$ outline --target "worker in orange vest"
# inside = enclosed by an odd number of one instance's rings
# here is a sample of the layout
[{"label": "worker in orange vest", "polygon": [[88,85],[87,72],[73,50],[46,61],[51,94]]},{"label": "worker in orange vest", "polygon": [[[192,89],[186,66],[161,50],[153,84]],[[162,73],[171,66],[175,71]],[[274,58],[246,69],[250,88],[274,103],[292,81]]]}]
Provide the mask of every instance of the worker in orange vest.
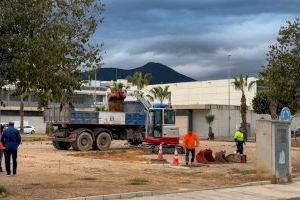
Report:
[{"label": "worker in orange vest", "polygon": [[196,146],[197,148],[199,144],[199,140],[196,132],[192,131],[188,131],[188,132],[185,136],[183,142],[183,147],[185,151],[185,157],[186,165],[188,165],[189,163],[189,154],[191,153],[192,155],[191,162],[190,164],[193,165],[195,157],[195,152]]}]

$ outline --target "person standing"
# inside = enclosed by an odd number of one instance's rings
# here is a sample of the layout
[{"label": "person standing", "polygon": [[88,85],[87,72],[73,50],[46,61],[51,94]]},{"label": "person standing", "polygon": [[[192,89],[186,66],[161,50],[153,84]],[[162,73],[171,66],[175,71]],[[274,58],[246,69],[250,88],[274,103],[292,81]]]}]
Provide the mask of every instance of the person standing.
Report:
[{"label": "person standing", "polygon": [[243,154],[243,146],[245,142],[244,139],[244,135],[243,130],[242,128],[238,128],[240,129],[236,131],[235,134],[234,138],[235,140],[237,149],[236,152],[240,154]]},{"label": "person standing", "polygon": [[191,162],[190,164],[193,165],[195,157],[195,152],[196,146],[197,148],[199,144],[199,140],[197,135],[198,134],[192,131],[188,131],[188,132],[185,136],[183,142],[183,147],[185,150],[185,157],[186,165],[188,165],[189,163],[189,156],[190,152],[192,156],[191,158]]},{"label": "person standing", "polygon": [[11,156],[13,160],[13,175],[16,175],[17,171],[17,156],[18,148],[21,142],[21,137],[19,132],[15,127],[14,129],[14,124],[13,122],[9,122],[9,124],[8,128],[4,131],[2,136],[1,141],[5,148],[4,152],[5,158],[5,164],[7,175],[7,176],[11,176],[10,162]]},{"label": "person standing", "polygon": [[4,127],[3,125],[0,125],[0,172],[3,172],[2,165],[3,156],[4,152],[4,147],[1,141],[2,136]]}]

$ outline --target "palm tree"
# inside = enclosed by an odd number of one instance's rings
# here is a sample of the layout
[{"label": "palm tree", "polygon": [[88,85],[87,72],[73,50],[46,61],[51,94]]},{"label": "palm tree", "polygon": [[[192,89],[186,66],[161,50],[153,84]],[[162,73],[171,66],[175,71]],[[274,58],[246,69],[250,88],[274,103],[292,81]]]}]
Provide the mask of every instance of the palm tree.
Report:
[{"label": "palm tree", "polygon": [[[248,77],[247,75],[245,76],[241,75],[238,77],[234,77],[234,81],[233,84],[236,90],[240,91],[242,92],[241,101],[241,116],[242,120],[241,127],[243,130],[245,138],[246,141],[247,137],[247,120],[246,116],[247,112],[247,107],[245,93],[245,89],[247,88],[248,84]],[[250,89],[249,87],[248,90]]]},{"label": "palm tree", "polygon": [[149,84],[152,77],[151,74],[147,73],[143,75],[142,72],[136,72],[132,75],[134,76],[129,76],[128,75],[127,80],[130,82],[135,86],[137,86],[137,88],[139,91],[143,89],[145,86]]},{"label": "palm tree", "polygon": [[112,93],[117,92],[123,92],[129,88],[129,86],[126,86],[126,85],[122,83],[118,83],[114,82],[112,86],[111,85],[110,89]]},{"label": "palm tree", "polygon": [[161,86],[156,87],[153,88],[148,92],[152,95],[147,95],[148,98],[152,101],[156,100],[154,99],[160,100],[158,101],[162,104],[165,99],[168,99],[170,101],[171,96],[171,92],[167,89],[169,89],[169,86],[165,86],[163,89]]},{"label": "palm tree", "polygon": [[213,115],[206,115],[205,117],[206,121],[209,126],[208,140],[209,139],[214,140],[214,132],[213,134],[211,125],[215,118],[215,116]]}]

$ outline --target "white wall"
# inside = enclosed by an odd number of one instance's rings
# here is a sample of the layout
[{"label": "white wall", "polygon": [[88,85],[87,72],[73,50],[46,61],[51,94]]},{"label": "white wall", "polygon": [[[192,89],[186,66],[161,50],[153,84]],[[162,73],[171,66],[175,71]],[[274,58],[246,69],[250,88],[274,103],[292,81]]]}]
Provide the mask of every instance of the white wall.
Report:
[{"label": "white wall", "polygon": [[179,127],[179,132],[180,136],[182,136],[186,134],[188,130],[188,116],[176,116],[176,126]]},{"label": "white wall", "polygon": [[[212,108],[208,110],[193,109],[193,129],[199,133],[200,137],[207,138],[208,128],[205,119],[205,115],[210,114],[215,115],[215,120],[212,125],[213,131],[216,137],[232,137],[234,132],[239,128],[241,121],[240,111],[236,106],[240,106],[241,95],[240,91],[235,90],[233,83],[234,79],[230,79],[230,101],[231,109],[230,114],[231,118],[230,123],[230,134],[228,130],[228,106],[229,92],[228,88],[229,82],[227,78],[222,80],[197,81],[191,82],[177,83],[150,85],[144,89],[145,94],[147,94],[151,88],[159,86],[164,87],[168,85],[171,92],[171,102],[174,107],[181,106],[183,110],[185,106],[198,105],[212,105]],[[250,132],[250,136],[255,136],[254,129],[256,120],[263,116],[267,119],[270,117],[266,115],[258,115],[252,112],[252,100],[256,94],[256,84],[254,84],[251,90],[245,89],[246,102],[249,109],[247,115],[247,122],[251,124]],[[248,83],[257,80],[255,77],[248,78]],[[181,130],[186,129],[178,124]]]},{"label": "white wall", "polygon": [[196,131],[202,139],[203,138],[207,138],[207,136],[209,128],[207,122],[206,124],[205,116],[209,114],[210,113],[209,110],[193,110],[193,118],[192,116],[193,122],[193,131]]},{"label": "white wall", "polygon": [[[233,137],[235,131],[240,127],[241,119],[240,111],[238,110],[231,110],[231,115],[230,134],[228,131],[228,110],[224,109],[222,110],[214,108],[215,109],[207,110],[193,110],[193,130],[197,132],[201,138],[207,138],[209,128],[208,125],[205,120],[205,116],[208,114],[212,114],[215,116],[215,120],[212,124],[212,129],[215,135],[215,137]],[[261,119],[259,118],[264,117],[266,119],[271,119],[270,115],[260,115],[256,114],[252,111],[248,111],[247,114],[247,122],[250,123],[250,132],[248,136],[250,137],[254,137],[255,135],[255,128],[256,120]],[[181,128],[179,123],[179,128]]]},{"label": "white wall", "polygon": [[[169,84],[169,91],[171,91],[171,100],[172,105],[196,105],[198,104],[203,105],[207,104],[224,105],[228,105],[228,100],[229,96],[228,89],[228,79],[224,79],[222,80],[200,81],[178,83],[162,84],[154,85],[150,85],[146,87],[143,91],[147,94],[150,89],[154,87],[160,86],[164,87]],[[235,89],[232,83],[234,80],[230,79],[230,105],[240,106],[241,92],[236,90]],[[247,105],[251,107],[252,100],[255,96],[256,92],[256,84],[254,84],[252,89],[249,92],[246,88],[245,93]],[[252,77],[248,79],[249,83],[257,79]]]}]

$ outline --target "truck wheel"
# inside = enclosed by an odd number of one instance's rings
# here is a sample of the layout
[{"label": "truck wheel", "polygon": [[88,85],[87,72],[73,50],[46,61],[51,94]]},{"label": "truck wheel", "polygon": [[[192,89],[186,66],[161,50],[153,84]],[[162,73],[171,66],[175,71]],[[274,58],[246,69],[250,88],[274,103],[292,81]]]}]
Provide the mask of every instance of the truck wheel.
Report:
[{"label": "truck wheel", "polygon": [[71,145],[73,149],[73,150],[77,151],[81,151],[80,150],[77,145],[77,141],[75,141],[71,143]]},{"label": "truck wheel", "polygon": [[111,138],[109,133],[105,132],[101,132],[96,138],[96,144],[98,149],[101,150],[108,150],[110,146],[111,142]]},{"label": "truck wheel", "polygon": [[91,149],[93,142],[92,136],[87,132],[82,132],[77,138],[75,142],[72,143],[72,146],[74,150],[85,151],[87,151]]}]

